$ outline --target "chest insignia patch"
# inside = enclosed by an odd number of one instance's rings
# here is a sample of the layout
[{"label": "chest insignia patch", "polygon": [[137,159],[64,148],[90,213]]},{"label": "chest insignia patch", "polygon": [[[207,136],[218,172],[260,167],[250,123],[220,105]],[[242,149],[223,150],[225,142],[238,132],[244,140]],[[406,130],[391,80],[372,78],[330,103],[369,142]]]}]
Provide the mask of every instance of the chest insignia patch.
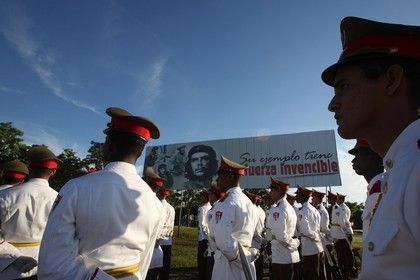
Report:
[{"label": "chest insignia patch", "polygon": [[274,212],[273,215],[274,220],[277,221],[279,217],[279,213],[278,212]]},{"label": "chest insignia patch", "polygon": [[223,213],[222,211],[218,211],[214,214],[216,214],[216,223],[217,223],[221,220]]}]

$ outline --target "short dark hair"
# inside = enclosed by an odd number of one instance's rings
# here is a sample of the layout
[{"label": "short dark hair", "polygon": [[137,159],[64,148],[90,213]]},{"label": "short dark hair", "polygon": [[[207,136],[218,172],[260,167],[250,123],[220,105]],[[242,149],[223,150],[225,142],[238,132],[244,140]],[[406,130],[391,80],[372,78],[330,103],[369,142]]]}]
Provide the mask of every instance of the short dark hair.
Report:
[{"label": "short dark hair", "polygon": [[195,179],[196,177],[193,173],[191,166],[191,158],[193,154],[200,152],[204,152],[208,154],[209,156],[209,161],[210,159],[209,165],[208,174],[206,174],[209,178],[213,176],[216,172],[218,167],[218,163],[216,157],[216,153],[212,147],[205,145],[196,145],[189,150],[188,155],[188,159],[186,163],[185,164],[185,177],[188,179]]},{"label": "short dark hair", "polygon": [[124,156],[128,155],[135,154],[139,157],[143,151],[146,141],[132,134],[118,131],[110,131],[107,135],[107,139],[108,143],[112,143],[114,147],[113,156]]},{"label": "short dark hair", "polygon": [[404,74],[410,82],[410,98],[413,105],[413,109],[418,109],[420,105],[420,60],[417,60],[405,58],[372,58],[355,62],[355,65],[359,66],[364,72],[367,78],[372,80],[377,79],[387,71],[391,66],[396,64],[401,66],[404,70]]}]

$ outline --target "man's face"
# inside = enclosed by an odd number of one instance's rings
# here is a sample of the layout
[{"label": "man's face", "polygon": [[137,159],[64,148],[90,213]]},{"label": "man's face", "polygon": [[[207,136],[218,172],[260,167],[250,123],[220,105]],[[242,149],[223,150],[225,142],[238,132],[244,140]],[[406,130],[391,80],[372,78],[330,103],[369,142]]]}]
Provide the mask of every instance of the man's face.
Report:
[{"label": "man's face", "polygon": [[322,201],[322,199],[320,197],[316,196],[312,196],[312,204],[315,206],[319,205]]},{"label": "man's face", "polygon": [[344,65],[337,70],[334,82],[334,89],[335,93],[328,107],[329,111],[333,112],[338,126],[338,134],[345,139],[350,139],[367,136],[377,129],[377,125],[378,111],[380,107],[381,96],[382,92],[380,79],[376,80],[371,80],[367,79],[364,72],[360,67],[353,65]]},{"label": "man's face", "polygon": [[217,177],[216,184],[216,189],[223,192],[227,190],[230,187],[232,187],[232,181],[231,174],[223,172],[219,172]]},{"label": "man's face", "polygon": [[271,200],[275,202],[277,202],[280,198],[280,191],[273,188],[271,188],[270,191],[269,195]]},{"label": "man's face", "polygon": [[162,166],[158,169],[158,173],[161,174],[165,174],[166,172],[166,167]]},{"label": "man's face", "polygon": [[206,175],[208,171],[210,160],[208,153],[204,152],[198,152],[191,155],[191,167],[193,175],[200,177]]},{"label": "man's face", "polygon": [[297,193],[296,194],[296,202],[299,203],[304,203],[306,200],[306,196],[299,192]]},{"label": "man's face", "polygon": [[356,174],[361,175],[363,176],[368,174],[369,170],[369,166],[371,163],[371,156],[368,152],[361,150],[359,151],[357,151],[353,160],[352,161],[352,166]]},{"label": "man's face", "polygon": [[336,197],[328,196],[328,198],[327,199],[329,204],[335,204],[337,200]]}]

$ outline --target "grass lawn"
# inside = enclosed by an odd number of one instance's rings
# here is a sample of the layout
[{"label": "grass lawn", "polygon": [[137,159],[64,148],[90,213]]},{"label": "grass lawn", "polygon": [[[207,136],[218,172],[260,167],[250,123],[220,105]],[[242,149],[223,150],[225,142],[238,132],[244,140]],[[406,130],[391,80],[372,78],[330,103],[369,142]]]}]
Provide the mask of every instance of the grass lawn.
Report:
[{"label": "grass lawn", "polygon": [[197,255],[198,232],[198,228],[180,226],[179,237],[178,234],[178,228],[179,227],[175,226],[174,231],[173,241],[172,254],[171,267],[176,268],[180,268],[197,267],[196,255]]},{"label": "grass lawn", "polygon": [[[179,227],[175,226],[174,231],[172,254],[171,266],[174,274],[171,279],[193,279],[196,277],[196,273],[197,261],[196,263],[198,229],[191,227],[180,227],[179,236],[178,233],[178,228]],[[360,257],[362,254],[362,236],[360,232],[355,232],[352,243],[354,248],[358,250]],[[360,266],[361,260],[356,257],[356,264],[360,270]]]}]

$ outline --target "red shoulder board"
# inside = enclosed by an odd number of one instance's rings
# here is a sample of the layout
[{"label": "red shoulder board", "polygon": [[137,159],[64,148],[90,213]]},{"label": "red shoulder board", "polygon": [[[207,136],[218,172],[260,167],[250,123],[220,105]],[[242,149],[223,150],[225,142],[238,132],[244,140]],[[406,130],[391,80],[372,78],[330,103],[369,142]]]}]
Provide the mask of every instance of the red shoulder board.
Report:
[{"label": "red shoulder board", "polygon": [[372,187],[369,192],[369,195],[371,195],[375,193],[380,193],[381,191],[381,181],[379,180],[377,181],[376,181]]},{"label": "red shoulder board", "polygon": [[228,192],[226,193],[222,193],[221,196],[220,200],[218,201],[222,202],[228,197],[229,193]]}]

